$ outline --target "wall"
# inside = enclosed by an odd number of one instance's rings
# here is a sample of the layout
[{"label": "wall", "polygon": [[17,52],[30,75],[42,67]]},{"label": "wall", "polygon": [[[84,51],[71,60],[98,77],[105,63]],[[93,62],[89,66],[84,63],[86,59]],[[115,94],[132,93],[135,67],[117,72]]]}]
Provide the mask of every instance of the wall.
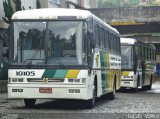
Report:
[{"label": "wall", "polygon": [[91,8],[98,8],[99,2],[101,0],[90,0],[90,4]]},{"label": "wall", "polygon": [[160,6],[154,6],[150,7],[132,7],[126,8],[128,7],[124,8],[125,7],[121,8],[108,8],[94,9],[90,9],[90,11],[108,23],[118,21],[129,21],[146,22],[159,22],[160,20]]},{"label": "wall", "polygon": [[[83,0],[84,2],[84,6],[83,7],[87,8],[91,8],[90,1],[91,0]],[[94,0],[91,1],[94,2]]]},{"label": "wall", "polygon": [[40,3],[42,8],[47,8],[48,4],[49,3],[45,1],[47,0],[39,0]]}]

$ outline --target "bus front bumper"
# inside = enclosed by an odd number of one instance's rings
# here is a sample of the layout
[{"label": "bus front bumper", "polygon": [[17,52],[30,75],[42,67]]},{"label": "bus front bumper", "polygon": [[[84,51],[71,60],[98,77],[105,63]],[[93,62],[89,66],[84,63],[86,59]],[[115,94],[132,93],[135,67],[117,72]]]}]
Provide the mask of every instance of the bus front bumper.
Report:
[{"label": "bus front bumper", "polygon": [[121,79],[121,87],[130,88],[136,88],[137,85],[135,84],[137,84],[136,81],[137,80],[129,80]]},{"label": "bus front bumper", "polygon": [[36,84],[37,85],[29,84],[8,84],[8,98],[13,99],[73,99],[88,100],[89,98],[88,94],[86,85],[52,85]]}]

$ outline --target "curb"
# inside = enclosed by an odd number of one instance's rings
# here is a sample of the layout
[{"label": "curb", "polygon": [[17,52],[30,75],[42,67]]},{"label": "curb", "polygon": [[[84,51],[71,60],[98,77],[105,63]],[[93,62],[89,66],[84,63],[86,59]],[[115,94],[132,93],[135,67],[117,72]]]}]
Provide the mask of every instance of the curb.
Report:
[{"label": "curb", "polygon": [[7,87],[8,81],[6,80],[0,80],[0,93],[7,93]]}]

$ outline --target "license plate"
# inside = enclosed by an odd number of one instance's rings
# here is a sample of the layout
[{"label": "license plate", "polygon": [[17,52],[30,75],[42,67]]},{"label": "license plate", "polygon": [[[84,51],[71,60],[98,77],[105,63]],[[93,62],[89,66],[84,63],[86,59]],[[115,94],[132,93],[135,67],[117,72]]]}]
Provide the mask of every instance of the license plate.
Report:
[{"label": "license plate", "polygon": [[124,82],[124,84],[130,84],[130,82]]},{"label": "license plate", "polygon": [[39,92],[42,93],[52,93],[52,88],[39,88]]}]

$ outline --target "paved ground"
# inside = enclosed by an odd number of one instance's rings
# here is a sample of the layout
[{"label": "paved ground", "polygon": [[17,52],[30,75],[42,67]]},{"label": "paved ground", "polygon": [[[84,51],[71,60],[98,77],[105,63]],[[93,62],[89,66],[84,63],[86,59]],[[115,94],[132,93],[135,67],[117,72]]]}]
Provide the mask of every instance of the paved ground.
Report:
[{"label": "paved ground", "polygon": [[68,100],[70,101],[66,101],[42,100],[37,100],[36,106],[33,108],[29,108],[31,109],[24,107],[24,105],[23,100],[9,100],[7,99],[7,95],[6,93],[2,94],[0,94],[0,112],[4,115],[0,115],[0,118],[6,119],[6,118],[3,117],[7,117],[7,119],[15,119],[19,118],[20,119],[52,119],[50,118],[59,119],[91,119],[126,119],[131,118],[156,119],[154,118],[160,119],[160,82],[156,82],[153,86],[153,89],[149,91],[140,89],[137,93],[133,93],[131,90],[120,92],[118,92],[115,100],[109,101],[111,100],[106,100],[98,99],[95,108],[89,110],[84,108],[85,107],[83,102]]}]

